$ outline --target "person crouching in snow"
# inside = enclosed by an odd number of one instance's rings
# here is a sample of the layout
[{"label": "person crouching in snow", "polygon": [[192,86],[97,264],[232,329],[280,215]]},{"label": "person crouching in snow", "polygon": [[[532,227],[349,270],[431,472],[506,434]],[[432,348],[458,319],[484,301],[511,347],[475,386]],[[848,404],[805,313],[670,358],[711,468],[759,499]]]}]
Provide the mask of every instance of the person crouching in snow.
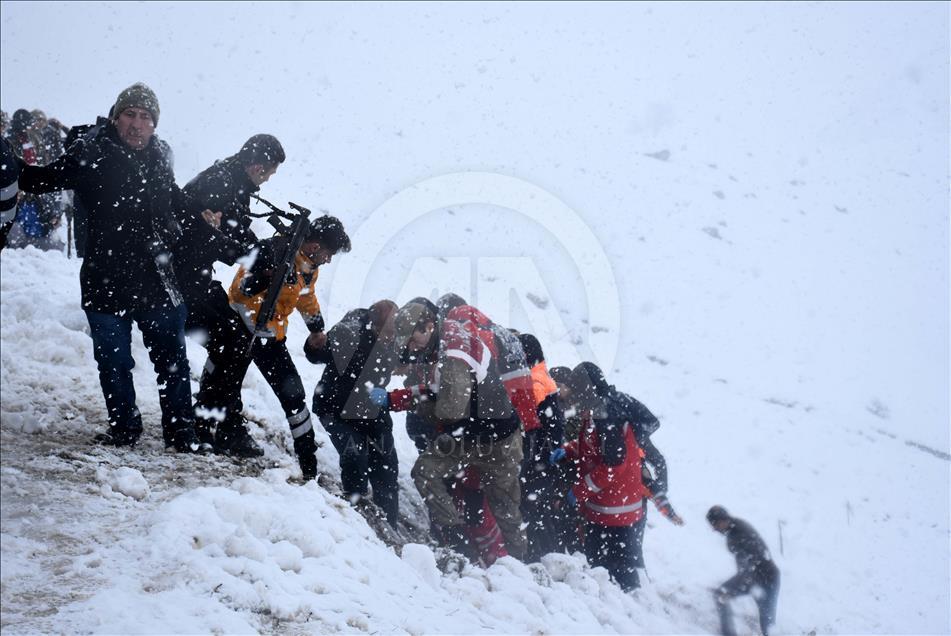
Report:
[{"label": "person crouching in snow", "polygon": [[738,573],[713,591],[721,622],[721,631],[724,636],[735,636],[730,603],[731,599],[747,594],[752,594],[757,603],[762,634],[767,636],[769,629],[775,620],[780,581],[779,569],[775,564],[764,541],[748,522],[732,516],[722,506],[712,506],[707,514],[707,519],[714,530],[726,536],[728,550],[735,555]]},{"label": "person crouching in snow", "polygon": [[586,523],[584,537],[584,552],[592,566],[604,566],[625,592],[639,588],[638,567],[642,561],[641,550],[645,517],[644,500],[651,495],[643,483],[641,470],[644,453],[637,444],[633,428],[613,401],[598,393],[590,381],[580,373],[572,373],[572,399],[581,417],[581,427],[577,438],[552,452],[549,461],[554,466],[568,461],[576,463],[577,480],[565,499],[568,506],[577,506]]}]

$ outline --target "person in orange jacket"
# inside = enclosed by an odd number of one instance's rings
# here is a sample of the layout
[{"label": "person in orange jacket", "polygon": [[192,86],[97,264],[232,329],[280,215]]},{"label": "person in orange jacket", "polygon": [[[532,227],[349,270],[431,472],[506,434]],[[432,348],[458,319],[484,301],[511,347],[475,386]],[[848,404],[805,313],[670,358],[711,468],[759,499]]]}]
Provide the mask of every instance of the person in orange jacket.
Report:
[{"label": "person in orange jacket", "polygon": [[231,305],[243,321],[248,330],[235,339],[231,348],[219,357],[218,364],[205,370],[196,402],[199,436],[208,438],[215,423],[227,417],[227,409],[238,401],[242,383],[252,359],[276,394],[286,415],[294,442],[294,447],[304,479],[316,479],[316,446],[310,414],[302,381],[286,347],[286,337],[290,314],[296,309],[302,316],[310,332],[308,345],[321,349],[326,342],[323,320],[315,293],[319,266],[330,262],[334,254],[350,251],[350,240],[339,220],[331,216],[322,216],[312,221],[306,238],[296,258],[295,265],[279,293],[273,317],[266,325],[269,337],[258,336],[249,358],[247,352],[253,338],[256,319],[271,282],[282,237],[264,240],[251,265],[241,267],[233,280],[229,293]]}]

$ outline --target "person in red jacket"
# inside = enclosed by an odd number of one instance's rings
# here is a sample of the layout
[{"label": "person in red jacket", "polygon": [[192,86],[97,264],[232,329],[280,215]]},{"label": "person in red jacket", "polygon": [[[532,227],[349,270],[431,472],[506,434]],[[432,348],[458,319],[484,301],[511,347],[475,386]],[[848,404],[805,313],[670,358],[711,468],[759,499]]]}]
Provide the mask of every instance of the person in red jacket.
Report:
[{"label": "person in red jacket", "polygon": [[[577,480],[566,498],[568,505],[575,505],[586,522],[584,541],[584,551],[591,565],[605,567],[617,583],[627,592],[639,587],[638,566],[641,560],[641,545],[643,536],[644,502],[651,494],[642,481],[642,461],[644,454],[636,440],[633,427],[616,404],[592,390],[581,391],[576,388],[573,398],[582,418],[578,438],[551,452],[550,463],[556,465],[565,461],[575,462],[577,470]],[[584,387],[584,382],[572,382],[575,387]]]}]

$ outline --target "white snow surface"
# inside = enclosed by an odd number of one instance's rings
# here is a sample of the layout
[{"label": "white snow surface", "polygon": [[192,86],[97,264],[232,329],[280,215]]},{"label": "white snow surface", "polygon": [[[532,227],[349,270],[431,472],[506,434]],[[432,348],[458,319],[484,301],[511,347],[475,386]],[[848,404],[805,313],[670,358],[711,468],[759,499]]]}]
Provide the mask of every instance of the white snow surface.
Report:
[{"label": "white snow surface", "polygon": [[[651,510],[644,549],[651,581],[626,595],[580,555],[551,555],[531,567],[507,557],[487,569],[457,563],[416,542],[394,551],[338,495],[337,454],[318,425],[320,482],[302,483],[279,404],[255,368],[243,384],[246,409],[266,456],[255,462],[178,455],[162,450],[156,383],[140,335],[134,334],[135,382],[146,431],[135,450],[94,447],[90,438],[107,423],[86,321],[79,302],[79,261],[58,253],[5,249],[0,260],[0,482],[2,486],[0,624],[6,633],[711,633],[718,628],[710,590],[734,572],[734,562],[702,516],[714,502],[752,523],[766,539],[782,572],[777,633],[951,634],[949,439],[949,7],[946,3],[519,5],[1,3],[0,88],[4,111],[40,107],[69,124],[89,122],[134,80],[151,84],[163,105],[158,133],[173,145],[180,184],[257,132],[272,132],[283,141],[289,158],[261,193],[277,203],[292,200],[339,215],[354,238],[354,249],[322,269],[317,291],[330,325],[357,303],[458,290],[500,322],[538,333],[552,366],[595,357],[618,386],[644,402],[663,422],[653,440],[668,458],[672,502],[688,524],[677,529]],[[396,415],[402,511],[411,524],[424,524],[424,507],[408,475],[416,451]],[[300,353],[307,328],[293,318],[288,343],[308,391],[321,375]],[[534,216],[532,201],[572,212],[565,226]],[[737,604],[740,633],[754,633],[754,605],[749,598]],[[587,275],[604,261],[612,279],[593,296]],[[194,389],[205,351],[189,340]],[[35,24],[49,31],[40,47]]]}]

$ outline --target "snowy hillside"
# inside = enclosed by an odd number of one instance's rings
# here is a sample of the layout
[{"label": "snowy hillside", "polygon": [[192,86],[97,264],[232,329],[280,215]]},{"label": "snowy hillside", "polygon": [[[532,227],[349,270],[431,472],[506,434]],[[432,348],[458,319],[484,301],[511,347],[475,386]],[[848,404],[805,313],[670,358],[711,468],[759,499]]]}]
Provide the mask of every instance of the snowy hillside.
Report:
[{"label": "snowy hillside", "polygon": [[[275,202],[294,201],[341,216],[354,239],[354,250],[321,270],[318,291],[329,323],[373,300],[458,291],[502,323],[537,333],[552,365],[594,359],[663,420],[655,441],[670,463],[672,501],[688,525],[677,529],[651,510],[644,550],[651,582],[627,596],[578,555],[551,555],[532,567],[507,558],[483,571],[421,546],[425,509],[408,475],[416,451],[397,417],[403,549],[389,547],[339,496],[337,454],[320,428],[320,483],[301,483],[279,403],[255,369],[245,382],[243,399],[266,457],[243,464],[219,457],[182,457],[162,451],[154,375],[138,334],[134,338],[136,389],[147,431],[134,451],[91,445],[106,420],[86,320],[79,306],[79,261],[58,253],[4,250],[0,262],[0,484],[2,488],[1,625],[4,633],[710,633],[718,629],[710,590],[733,573],[733,561],[702,515],[719,503],[760,529],[783,574],[777,633],[951,634],[951,457],[949,453],[949,13],[948,4],[596,5],[41,4],[1,2],[0,96],[4,111],[38,107],[72,125],[104,113],[120,89],[139,79],[154,87],[163,107],[158,133],[176,149],[179,184],[259,131],[274,133],[287,147],[288,160],[261,193]],[[306,329],[293,318],[288,343],[309,392],[320,376],[299,351]],[[37,22],[52,33],[41,50],[28,39]],[[204,364],[204,349],[188,342],[193,377]]]}]

